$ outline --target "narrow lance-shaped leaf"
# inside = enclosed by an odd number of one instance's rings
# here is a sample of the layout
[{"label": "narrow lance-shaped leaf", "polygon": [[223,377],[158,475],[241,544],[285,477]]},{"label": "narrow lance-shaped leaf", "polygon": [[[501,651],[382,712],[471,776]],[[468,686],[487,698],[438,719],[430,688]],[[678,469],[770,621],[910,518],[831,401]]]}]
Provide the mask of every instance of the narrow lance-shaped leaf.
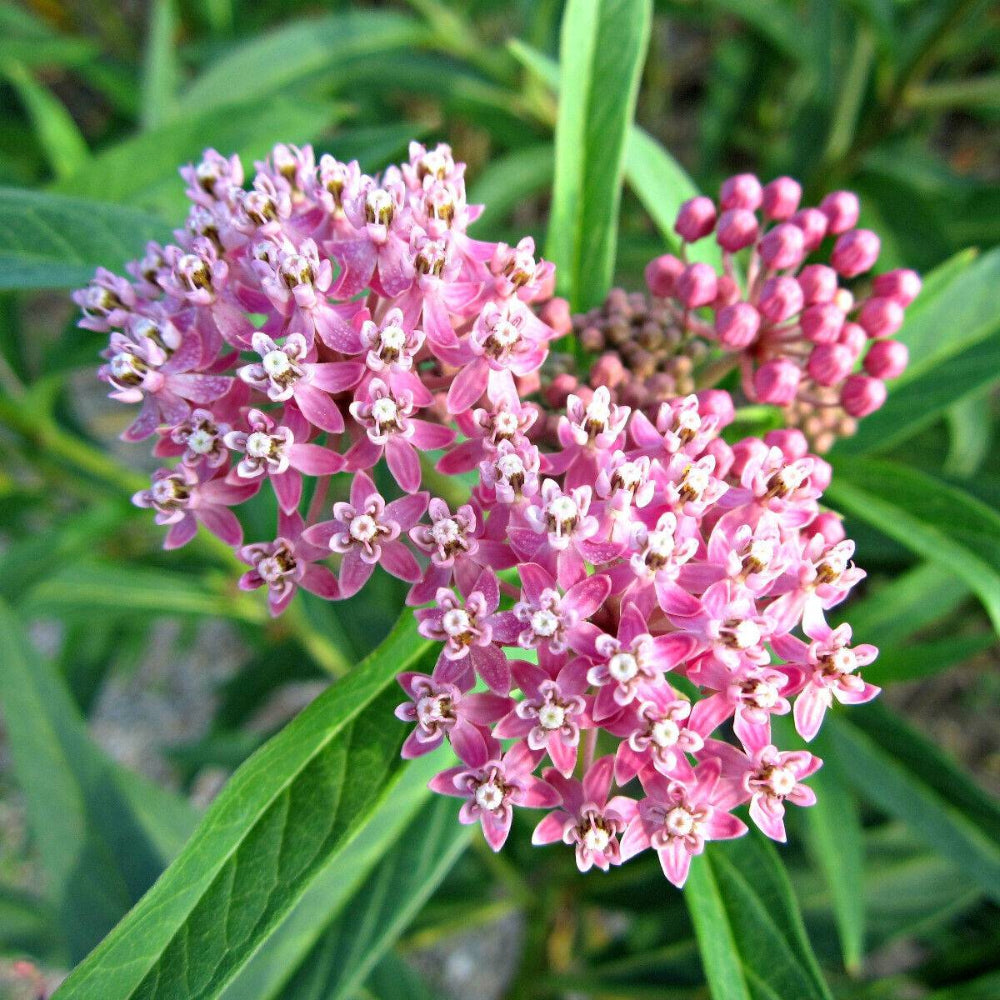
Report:
[{"label": "narrow lance-shaped leaf", "polygon": [[414,666],[431,646],[418,637],[412,612],[408,611],[381,647],[314,702],[237,770],[177,859],[142,900],[57,991],[58,1000],[127,1000],[205,1000],[218,995],[317,877],[358,836],[384,796],[397,766],[403,728],[389,723],[399,693],[387,691],[396,672]]},{"label": "narrow lance-shaped leaf", "polygon": [[640,76],[649,37],[652,4],[647,0],[570,0],[564,15],[561,37],[560,102],[556,133],[555,178],[547,254],[556,264],[559,290],[568,297],[574,309],[587,309],[604,299],[613,276],[626,141],[633,118]]}]

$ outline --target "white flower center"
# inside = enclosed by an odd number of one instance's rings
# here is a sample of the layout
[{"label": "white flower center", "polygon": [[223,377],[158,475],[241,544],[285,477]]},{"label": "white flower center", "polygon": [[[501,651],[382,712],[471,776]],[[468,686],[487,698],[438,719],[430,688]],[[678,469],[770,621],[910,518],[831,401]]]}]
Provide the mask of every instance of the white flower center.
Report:
[{"label": "white flower center", "polygon": [[758,625],[751,620],[744,620],[736,624],[732,631],[733,638],[736,646],[741,649],[749,649],[759,644],[761,640],[761,633]]},{"label": "white flower center", "polygon": [[531,626],[534,633],[538,636],[546,638],[553,636],[559,628],[559,618],[551,611],[547,609],[539,609],[532,614],[531,619]]},{"label": "white flower center", "polygon": [[794,773],[788,767],[776,767],[771,772],[769,778],[769,783],[772,790],[775,795],[783,797],[791,793],[797,783],[797,779]]},{"label": "white flower center", "polygon": [[257,565],[257,570],[262,579],[269,583],[274,583],[280,580],[285,573],[279,561],[274,556],[262,558]]},{"label": "white flower center", "polygon": [[773,541],[766,539],[754,539],[751,543],[748,549],[747,556],[749,559],[763,567],[768,566],[774,555],[774,545]]},{"label": "white flower center", "polygon": [[514,414],[504,411],[496,414],[494,422],[495,432],[498,436],[506,437],[510,437],[514,435],[518,428],[518,423],[517,418]]},{"label": "white flower center", "polygon": [[665,817],[665,826],[670,835],[681,837],[686,836],[695,831],[697,824],[695,817],[684,806],[677,806],[670,810]]},{"label": "white flower center", "polygon": [[846,647],[842,647],[835,650],[830,657],[830,661],[834,669],[838,672],[844,674],[853,672],[857,666],[857,658],[854,651]]},{"label": "white flower center", "polygon": [[674,552],[675,546],[673,535],[665,531],[655,531],[648,536],[647,546],[650,553],[655,556],[665,560],[669,558]]},{"label": "white flower center", "polygon": [[442,620],[442,625],[446,633],[450,636],[459,636],[467,634],[470,630],[471,626],[471,622],[468,614],[464,609],[454,608],[445,613]]},{"label": "white flower center", "polygon": [[389,325],[381,331],[381,343],[385,349],[399,353],[403,350],[406,345],[406,333],[399,325]]},{"label": "white flower center", "polygon": [[381,189],[374,189],[367,194],[365,201],[366,217],[369,222],[387,225],[392,221],[394,210],[392,198],[387,192]]},{"label": "white flower center", "polygon": [[417,701],[417,714],[420,722],[426,726],[444,721],[446,717],[445,708],[443,703],[444,695],[426,695]]},{"label": "white flower center", "polygon": [[610,407],[609,398],[603,394],[597,393],[594,397],[586,409],[586,421],[588,424],[606,426],[610,418]]},{"label": "white flower center", "polygon": [[199,428],[191,432],[187,439],[187,445],[188,449],[197,454],[204,455],[210,453],[213,449],[215,441],[215,436],[201,428]]},{"label": "white flower center", "polygon": [[777,689],[773,684],[761,681],[758,681],[755,685],[752,691],[752,696],[753,700],[757,706],[764,709],[768,709],[773,707],[777,704],[779,696]]},{"label": "white flower center", "polygon": [[608,671],[612,678],[621,683],[626,683],[634,678],[639,673],[639,665],[635,656],[627,652],[618,652],[611,657],[608,664]]},{"label": "white flower center", "polygon": [[476,801],[482,810],[487,811],[493,811],[497,809],[502,805],[504,798],[504,791],[491,781],[480,785],[476,790],[475,795]]},{"label": "white flower center", "polygon": [[461,534],[458,524],[452,518],[446,518],[434,523],[431,529],[431,533],[436,543],[440,546],[445,546],[458,540]]},{"label": "white flower center", "polygon": [[583,843],[585,848],[592,853],[600,853],[606,850],[610,842],[610,836],[607,830],[600,827],[591,825],[586,831],[583,837]]},{"label": "white flower center", "polygon": [[684,476],[683,482],[688,490],[700,497],[710,484],[710,474],[707,469],[701,466],[693,465],[689,467]]},{"label": "white flower center", "polygon": [[372,405],[372,415],[374,420],[378,425],[383,426],[394,424],[397,422],[398,409],[396,404],[390,397],[382,397],[375,400]]},{"label": "white flower center", "polygon": [[369,542],[375,537],[378,531],[378,525],[375,519],[370,515],[364,513],[353,518],[350,523],[349,529],[351,537],[357,541],[362,542]]},{"label": "white flower center", "polygon": [[264,458],[270,455],[272,448],[272,440],[271,436],[263,432],[258,431],[250,434],[247,439],[246,448],[247,453],[252,457],[257,458]]},{"label": "white flower center", "polygon": [[651,733],[652,739],[659,747],[664,748],[675,745],[679,739],[680,729],[676,722],[670,719],[661,719],[653,725]]},{"label": "white flower center", "polygon": [[538,717],[540,725],[547,730],[556,730],[561,728],[565,721],[566,711],[564,707],[556,704],[546,704],[539,709]]},{"label": "white flower center", "polygon": [[501,348],[507,349],[516,344],[520,336],[517,327],[508,321],[504,320],[498,320],[492,329],[491,334],[493,341]]},{"label": "white flower center", "polygon": [[276,378],[281,376],[287,373],[291,367],[291,363],[288,356],[284,351],[278,350],[272,350],[263,356],[262,363],[264,370],[269,377]]},{"label": "white flower center", "polygon": [[548,512],[553,519],[559,523],[571,522],[577,518],[579,511],[576,503],[570,496],[560,496],[553,499],[548,506]]},{"label": "white flower center", "polygon": [[509,480],[516,476],[523,475],[525,471],[523,462],[519,456],[515,454],[509,454],[501,457],[497,463],[497,468],[503,478]]}]

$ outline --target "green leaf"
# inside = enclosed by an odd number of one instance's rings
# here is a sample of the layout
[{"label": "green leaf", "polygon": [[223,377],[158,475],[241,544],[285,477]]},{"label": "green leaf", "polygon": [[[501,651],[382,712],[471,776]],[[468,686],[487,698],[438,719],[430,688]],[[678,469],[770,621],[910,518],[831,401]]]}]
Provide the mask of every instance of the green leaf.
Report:
[{"label": "green leaf", "polygon": [[[177,171],[180,165],[198,161],[206,147],[214,147],[227,155],[236,151],[246,163],[266,156],[276,142],[305,142],[319,137],[345,110],[334,103],[274,97],[263,103],[235,104],[198,114],[180,108],[178,120],[125,140],[93,157],[86,167],[53,186],[60,193],[137,206],[180,221],[188,203]],[[137,236],[130,237],[133,257],[142,253],[142,240]]]},{"label": "green leaf", "polygon": [[417,971],[404,958],[394,951],[388,951],[379,961],[366,982],[364,990],[359,992],[359,996],[376,1000],[435,1000],[434,995]]},{"label": "green leaf", "polygon": [[287,917],[222,993],[222,1000],[281,1000],[290,978],[315,948],[329,926],[345,909],[353,915],[364,909],[364,899],[358,890],[380,858],[398,841],[407,825],[426,805],[431,795],[427,783],[433,775],[448,766],[453,757],[447,747],[404,765],[398,780],[366,824],[364,835],[357,838],[318,875]]},{"label": "green leaf", "polygon": [[321,872],[335,862],[355,836],[362,836],[369,816],[383,798],[396,765],[404,728],[392,721],[392,708],[399,696],[388,689],[396,672],[415,666],[431,645],[418,637],[412,612],[407,609],[391,635],[375,652],[309,706],[235,773],[179,856],[152,889],[56,992],[60,1000],[124,1000],[133,996],[151,1000],[200,1000],[218,996]]},{"label": "green leaf", "polygon": [[428,39],[428,31],[414,19],[396,12],[364,10],[296,21],[240,45],[228,54],[217,59],[184,92],[179,102],[179,111],[198,114],[223,107],[235,100],[258,102],[324,71],[335,71],[338,65],[352,58],[369,58],[416,47]]},{"label": "green leaf", "polygon": [[150,17],[143,69],[142,88],[142,124],[145,129],[157,128],[172,115],[179,73],[174,42],[178,21],[174,0],[154,0],[150,7]]},{"label": "green leaf", "polygon": [[917,470],[891,462],[863,459],[841,459],[835,463],[835,474],[827,495],[834,504],[870,524],[911,550],[939,564],[962,579],[979,597],[990,616],[995,629],[1000,633],[1000,515],[967,493]]},{"label": "green leaf", "polygon": [[0,73],[7,78],[16,91],[31,120],[37,140],[43,151],[55,177],[65,177],[71,175],[83,166],[89,158],[89,150],[80,130],[62,102],[34,78],[22,64],[0,58]]},{"label": "green leaf", "polygon": [[476,223],[478,236],[483,237],[493,233],[515,207],[551,184],[554,170],[554,151],[551,143],[544,143],[517,150],[490,162],[470,186],[469,203],[483,203],[486,207]]},{"label": "green leaf", "polygon": [[[46,880],[72,955],[76,960],[101,939],[156,878],[169,857],[178,827],[192,824],[191,808],[136,775],[127,775],[93,744],[70,696],[50,664],[36,654],[23,633],[20,617],[0,602],[0,699],[17,777],[27,800],[29,817],[46,872]],[[161,824],[161,812],[170,812]]]},{"label": "green leaf", "polygon": [[613,277],[626,143],[635,108],[640,77],[649,37],[652,5],[650,0],[569,0],[564,16],[561,35],[560,101],[555,143],[555,181],[546,256],[557,264],[557,285],[576,311],[589,308],[604,299]]},{"label": "green leaf", "polygon": [[22,958],[27,954],[37,961],[50,962],[57,965],[66,961],[65,950],[57,939],[55,915],[45,901],[34,895],[5,886],[0,886],[0,956]]},{"label": "green leaf", "polygon": [[994,647],[996,642],[995,636],[990,633],[956,636],[900,647],[890,646],[877,634],[881,647],[878,659],[865,670],[865,680],[881,685],[914,680],[936,675],[968,660],[977,655]]},{"label": "green leaf", "polygon": [[[680,250],[681,242],[673,228],[679,208],[683,202],[698,195],[699,191],[682,167],[657,141],[636,125],[630,132],[626,151],[625,178],[653,220],[662,236],[673,249]],[[689,246],[689,258],[693,261],[703,261],[721,270],[721,251],[714,239],[707,238]]]},{"label": "green leaf", "polygon": [[362,984],[382,956],[403,932],[466,847],[472,831],[458,823],[455,803],[436,796],[417,816],[403,835],[400,845],[387,855],[361,888],[343,914],[326,933],[282,994],[282,1000],[343,1000]]},{"label": "green leaf", "polygon": [[907,319],[897,337],[908,345],[911,360],[905,373],[890,385],[891,392],[884,406],[861,422],[857,435],[839,442],[835,454],[858,454],[883,450],[905,440],[938,417],[949,405],[997,380],[1000,369],[1000,312],[996,307],[995,290],[1000,280],[1000,248],[959,269],[958,262],[946,262],[942,278],[929,275],[924,290],[908,311]]},{"label": "green leaf", "polygon": [[942,470],[948,475],[970,480],[984,464],[992,449],[995,427],[990,415],[991,400],[989,391],[978,396],[972,395],[950,406],[946,414],[949,433],[949,451]]},{"label": "green leaf", "polygon": [[170,230],[160,219],[133,209],[35,192],[0,187],[0,290],[46,288],[65,288],[85,285],[97,265],[119,268],[125,261],[138,256],[147,240],[169,240]]},{"label": "green leaf", "polygon": [[978,977],[974,980],[936,990],[927,996],[925,1000],[994,1000],[1000,993],[1000,972],[994,971]]},{"label": "green leaf", "polygon": [[850,764],[847,773],[860,792],[883,810],[904,821],[925,844],[960,868],[994,900],[1000,900],[1000,808],[980,789],[948,757],[882,706],[874,703],[830,719],[833,740],[839,755]]}]

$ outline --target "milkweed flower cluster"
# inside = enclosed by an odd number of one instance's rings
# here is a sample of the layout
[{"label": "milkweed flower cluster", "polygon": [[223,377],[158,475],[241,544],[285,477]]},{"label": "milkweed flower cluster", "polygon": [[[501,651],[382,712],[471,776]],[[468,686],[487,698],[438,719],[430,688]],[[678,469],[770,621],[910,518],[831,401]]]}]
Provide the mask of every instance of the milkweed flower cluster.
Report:
[{"label": "milkweed flower cluster", "polygon": [[[920,291],[921,281],[913,271],[900,269],[881,274],[866,284],[861,277],[874,267],[881,249],[877,234],[858,226],[860,206],[857,196],[844,190],[830,194],[816,207],[801,207],[801,185],[785,176],[764,185],[752,174],[740,174],[723,183],[717,202],[703,195],[682,204],[674,228],[682,243],[681,256],[667,254],[654,259],[645,271],[652,302],[616,291],[603,307],[573,319],[587,349],[606,352],[591,373],[592,382],[609,385],[630,405],[655,405],[663,392],[690,384],[700,361],[718,361],[706,348],[717,347],[737,362],[745,398],[786,408],[787,422],[803,428],[815,449],[825,452],[838,436],[852,433],[857,420],[877,410],[886,399],[885,382],[901,375],[908,363],[907,345],[891,338],[902,326],[905,310]],[[690,255],[713,240],[721,257],[721,270]]]},{"label": "milkweed flower cluster", "polygon": [[[447,147],[413,144],[407,161],[375,178],[307,147],[276,146],[247,188],[239,159],[208,151],[200,164],[182,169],[193,206],[174,246],[149,245],[126,279],[102,270],[78,296],[84,327],[111,335],[100,375],[116,400],[140,407],[124,438],[154,441],[154,454],[170,460],[133,499],[168,527],[165,547],[183,546],[202,525],[234,547],[247,567],[239,586],[266,589],[272,614],[283,612],[299,586],[333,601],[357,594],[377,568],[407,582],[420,634],[440,646],[433,670],[399,675],[406,698],[395,714],[412,725],[401,752],[412,759],[448,742],[460,762],[432,779],[433,790],[462,799],[459,820],[480,825],[494,850],[506,842],[515,808],[545,810],[533,841],[573,845],[580,870],[611,867],[653,849],[670,881],[679,886],[706,842],[745,833],[740,806],[769,837],[784,841],[784,808],[815,801],[806,780],[822,763],[810,752],[776,747],[770,720],[790,713],[802,738],[812,740],[832,704],[867,702],[879,692],[857,672],[877,654],[826,618],[862,578],[838,518],[819,506],[831,469],[795,427],[728,443],[722,434],[735,418],[732,397],[720,388],[669,396],[632,408],[605,384],[570,392],[565,378],[540,379],[552,341],[571,327],[565,302],[553,298],[554,272],[526,238],[515,246],[477,241],[466,233],[481,209],[466,202],[463,172]],[[830,288],[828,272],[795,271],[824,234],[851,230],[851,205],[824,201],[822,228],[783,180],[756,193],[739,177],[723,188],[723,217],[705,200],[684,206],[677,228],[685,240],[739,230],[752,248],[744,294],[728,257],[722,278],[654,261],[653,291],[681,299],[685,323],[725,328],[724,310],[739,304],[762,315],[775,281]],[[762,372],[775,360],[797,359],[812,326],[795,311],[757,324],[759,350],[717,335],[726,349],[739,349],[750,397],[782,404]],[[233,509],[264,488],[271,489],[279,507],[275,537],[247,544]],[[476,479],[467,502],[455,505],[422,488],[432,451],[438,475]],[[868,237],[838,238],[833,261],[841,276],[859,273],[874,260]],[[327,476],[351,474],[348,498],[324,507]],[[899,274],[882,282],[881,298],[897,303],[913,289]],[[842,288],[809,301],[852,313]],[[749,224],[759,206],[776,225],[762,234]],[[373,470],[383,461],[396,487],[380,491]],[[771,236],[783,225],[799,226],[800,237]],[[303,516],[303,478],[316,481]]]}]

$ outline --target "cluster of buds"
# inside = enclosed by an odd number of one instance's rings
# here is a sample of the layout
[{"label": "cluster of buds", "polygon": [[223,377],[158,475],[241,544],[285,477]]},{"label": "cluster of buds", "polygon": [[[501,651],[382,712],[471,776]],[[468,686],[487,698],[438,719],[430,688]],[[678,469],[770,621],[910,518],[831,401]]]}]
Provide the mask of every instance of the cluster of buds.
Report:
[{"label": "cluster of buds", "polygon": [[[707,841],[745,833],[739,807],[770,837],[783,841],[785,803],[812,804],[807,778],[821,763],[809,752],[777,749],[770,717],[791,713],[801,737],[811,740],[831,704],[867,702],[878,692],[857,674],[877,651],[852,644],[849,626],[829,627],[825,616],[862,577],[838,518],[818,506],[831,471],[797,428],[727,444],[720,433],[735,419],[732,398],[719,388],[686,393],[680,380],[629,405],[603,381],[575,392],[563,373],[544,386],[540,377],[552,339],[569,328],[566,304],[552,297],[553,267],[536,259],[530,238],[513,247],[473,240],[465,231],[479,209],[466,203],[462,167],[444,145],[430,151],[414,142],[407,162],[376,177],[311,150],[277,145],[247,189],[240,161],[209,151],[201,164],[183,169],[193,207],[175,246],[150,245],[127,279],[103,271],[77,296],[87,328],[111,333],[101,376],[115,399],[141,407],[125,439],[155,438],[154,454],[173,459],[134,500],[169,526],[165,546],[184,545],[202,525],[234,547],[248,567],[239,586],[266,589],[272,614],[281,614],[300,586],[331,601],[357,594],[378,567],[407,582],[420,633],[441,646],[433,672],[399,675],[407,698],[396,714],[414,725],[401,750],[410,759],[448,742],[461,762],[433,779],[433,790],[462,798],[460,821],[480,824],[494,850],[504,845],[516,807],[546,809],[533,840],[573,845],[580,869],[607,868],[651,848],[676,886]],[[712,279],[712,296],[689,294],[700,273],[658,261],[651,270],[661,327],[684,301],[680,333],[656,346],[681,361],[702,307],[731,308],[739,296],[727,245],[726,276]],[[752,241],[746,308],[759,312],[770,281],[809,285],[808,268],[791,278],[800,260],[772,253],[778,226]],[[246,545],[234,510],[267,482],[278,503],[276,537]],[[751,207],[745,178],[724,187],[723,202],[776,219],[802,216],[768,188]],[[453,507],[422,488],[431,459],[437,475],[478,477],[467,503]],[[790,351],[806,334],[788,318],[757,326],[761,344]],[[777,403],[761,374],[776,359],[745,352],[753,397]],[[710,232],[707,207],[686,205],[678,225],[686,239]],[[843,273],[863,271],[857,239],[837,243],[835,264]],[[349,497],[324,510],[327,476],[350,474]],[[376,487],[373,470],[383,460],[396,485],[388,497]],[[303,476],[315,481],[303,515]],[[822,233],[847,229],[839,215]],[[851,312],[840,289],[835,308]]]},{"label": "cluster of buds", "polygon": [[[709,378],[718,370],[717,350],[736,357],[746,400],[786,407],[786,423],[803,428],[815,450],[826,451],[837,437],[852,434],[858,420],[879,408],[886,398],[885,381],[900,376],[909,361],[906,345],[892,338],[904,321],[904,311],[920,291],[920,278],[910,270],[889,271],[867,282],[861,277],[873,268],[881,248],[877,234],[858,227],[859,199],[847,190],[829,194],[817,208],[800,208],[801,185],[783,176],[763,186],[755,176],[745,173],[728,179],[722,186],[718,203],[703,195],[685,202],[678,213],[675,230],[682,242],[681,257],[669,254],[654,259],[645,270],[651,302],[615,291],[603,309],[573,318],[585,348],[603,353],[591,374],[590,385],[607,384],[632,405],[657,405],[656,392],[679,372],[701,384],[700,362],[710,361]],[[722,273],[706,263],[689,260],[688,246],[713,237],[721,250]]]}]

